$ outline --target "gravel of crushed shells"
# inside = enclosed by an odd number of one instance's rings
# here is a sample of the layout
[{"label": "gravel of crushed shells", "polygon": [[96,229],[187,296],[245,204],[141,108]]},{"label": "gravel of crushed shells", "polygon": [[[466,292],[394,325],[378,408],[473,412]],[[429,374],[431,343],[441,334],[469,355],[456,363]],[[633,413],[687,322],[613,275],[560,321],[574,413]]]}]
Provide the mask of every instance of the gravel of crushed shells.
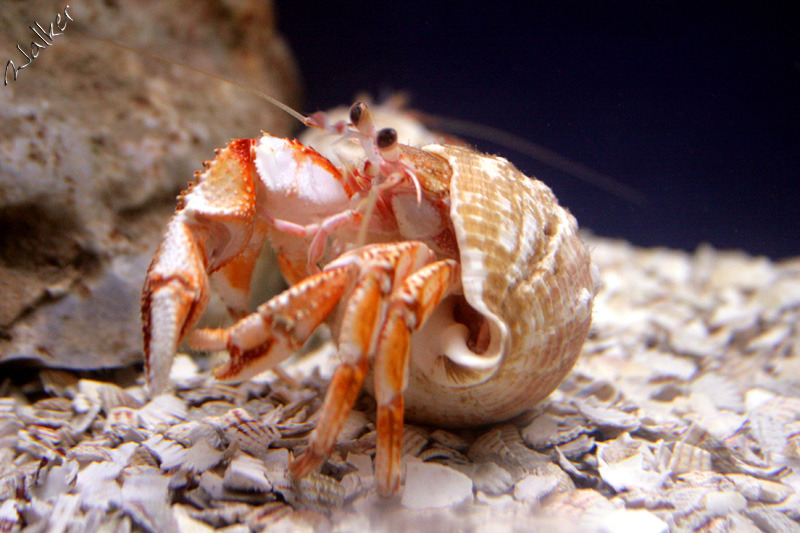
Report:
[{"label": "gravel of crushed shells", "polygon": [[593,331],[577,366],[555,393],[531,413],[492,427],[459,431],[407,425],[404,436],[405,490],[395,500],[383,501],[375,494],[372,472],[375,440],[373,400],[363,396],[348,420],[335,451],[321,473],[295,483],[287,475],[287,462],[304,448],[333,365],[329,343],[288,365],[283,379],[270,373],[236,386],[215,383],[208,375],[209,358],[179,356],[172,372],[174,392],[149,399],[139,376],[120,371],[104,382],[57,370],[42,370],[28,384],[6,379],[0,386],[0,531],[236,531],[390,531],[406,529],[492,531],[548,530],[646,533],[666,531],[800,531],[800,259],[780,262],[702,247],[692,254],[662,249],[638,249],[626,243],[586,236],[605,285],[596,298]]}]

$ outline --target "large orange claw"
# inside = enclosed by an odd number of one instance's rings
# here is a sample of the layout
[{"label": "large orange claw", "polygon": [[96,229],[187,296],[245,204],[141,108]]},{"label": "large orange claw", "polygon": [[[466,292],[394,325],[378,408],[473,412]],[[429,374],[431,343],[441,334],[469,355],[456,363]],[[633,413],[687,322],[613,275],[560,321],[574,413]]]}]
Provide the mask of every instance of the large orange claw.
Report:
[{"label": "large orange claw", "polygon": [[218,153],[213,161],[205,163],[204,171],[196,173],[197,182],[182,194],[175,214],[149,268],[143,290],[142,313],[146,375],[150,392],[156,394],[166,389],[171,365],[177,346],[202,315],[209,298],[209,274],[218,271],[227,290],[232,307],[242,313],[241,302],[246,300],[254,262],[253,254],[244,251],[262,248],[265,235],[255,224],[256,202],[256,184],[253,179],[252,140],[234,140]]}]

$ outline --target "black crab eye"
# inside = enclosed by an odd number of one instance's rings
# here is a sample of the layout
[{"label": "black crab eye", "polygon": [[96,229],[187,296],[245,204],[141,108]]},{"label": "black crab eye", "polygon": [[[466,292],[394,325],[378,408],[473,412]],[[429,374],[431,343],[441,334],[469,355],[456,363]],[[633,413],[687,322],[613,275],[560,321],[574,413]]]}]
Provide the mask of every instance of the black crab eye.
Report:
[{"label": "black crab eye", "polygon": [[377,145],[380,150],[384,150],[388,149],[397,144],[398,139],[398,135],[396,130],[392,128],[384,128],[379,131],[377,135],[376,141]]},{"label": "black crab eye", "polygon": [[357,127],[362,118],[368,111],[366,104],[362,102],[357,102],[351,106],[350,111],[350,120],[353,125]]}]

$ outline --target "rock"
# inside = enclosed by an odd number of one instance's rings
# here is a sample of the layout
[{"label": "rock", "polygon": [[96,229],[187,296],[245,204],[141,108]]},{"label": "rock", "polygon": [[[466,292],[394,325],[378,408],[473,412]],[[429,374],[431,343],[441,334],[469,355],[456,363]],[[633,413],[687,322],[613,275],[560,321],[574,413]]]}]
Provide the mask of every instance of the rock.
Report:
[{"label": "rock", "polygon": [[[266,92],[296,107],[299,77],[286,45],[276,33],[271,3],[167,0],[143,9],[133,5],[92,0],[69,6],[67,27],[14,79],[10,68],[8,85],[0,90],[0,235],[0,361],[25,358],[55,367],[94,368],[120,365],[141,359],[140,293],[147,267],[175,204],[175,197],[213,152],[234,137],[257,137],[261,129],[286,136],[295,126],[292,118],[244,91],[201,74],[97,41],[78,32],[85,32],[175,59]],[[36,35],[29,27],[36,21],[47,30],[56,17],[53,4],[39,0],[10,4],[0,12],[0,47],[17,66],[26,62],[16,46],[28,52]]]}]

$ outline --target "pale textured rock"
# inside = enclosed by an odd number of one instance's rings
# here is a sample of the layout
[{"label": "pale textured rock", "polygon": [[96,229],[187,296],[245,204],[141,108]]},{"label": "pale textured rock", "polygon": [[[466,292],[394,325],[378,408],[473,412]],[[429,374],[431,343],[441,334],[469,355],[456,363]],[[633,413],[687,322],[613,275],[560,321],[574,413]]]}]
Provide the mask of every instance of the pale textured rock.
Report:
[{"label": "pale textured rock", "polygon": [[[82,36],[79,30],[182,61],[209,72],[233,78],[296,106],[297,76],[287,48],[275,32],[270,2],[227,3],[168,0],[142,9],[136,4],[91,1],[71,4],[66,30],[6,87],[0,87],[0,277],[0,361],[21,358],[33,359],[47,365],[74,368],[95,368],[126,364],[141,359],[140,294],[145,272],[179,192],[216,149],[235,137],[256,137],[262,129],[286,135],[294,126],[289,118],[260,99],[211,78]],[[26,61],[15,45],[27,50],[35,36],[28,26],[36,21],[46,28],[56,17],[56,4],[40,0],[5,4],[0,12],[0,46],[18,66]]]}]

